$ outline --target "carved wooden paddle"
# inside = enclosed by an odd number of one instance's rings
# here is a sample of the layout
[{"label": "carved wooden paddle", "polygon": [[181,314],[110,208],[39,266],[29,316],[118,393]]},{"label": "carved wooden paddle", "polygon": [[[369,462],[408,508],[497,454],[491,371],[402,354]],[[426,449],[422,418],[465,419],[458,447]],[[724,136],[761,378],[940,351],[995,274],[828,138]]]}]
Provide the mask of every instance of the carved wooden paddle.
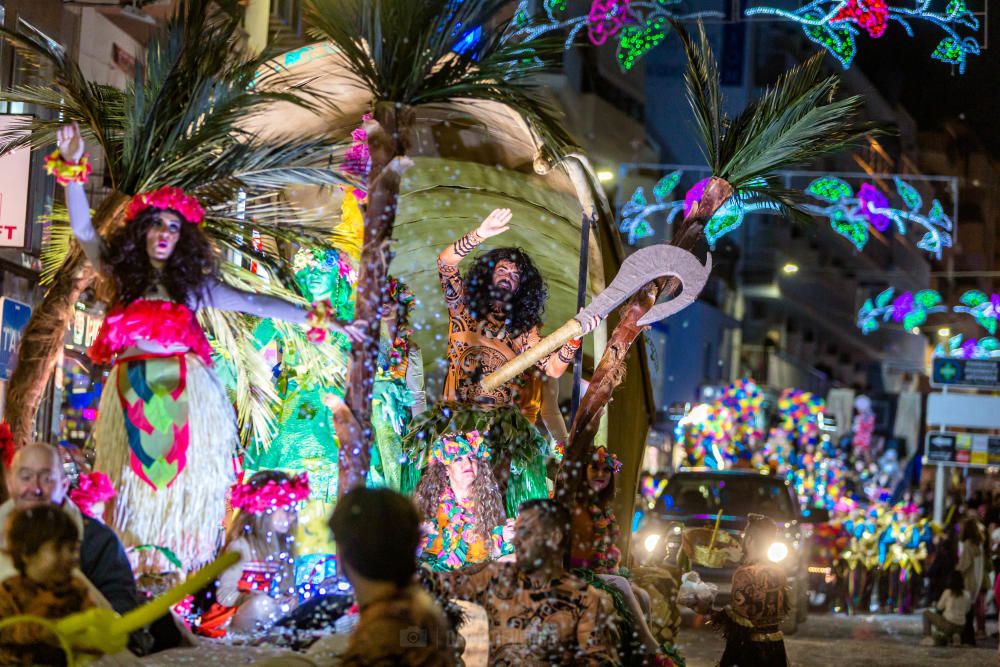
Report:
[{"label": "carved wooden paddle", "polygon": [[703,288],[710,274],[712,263],[710,254],[704,265],[691,253],[675,246],[660,244],[639,250],[626,258],[611,284],[603,291],[579,314],[528,350],[512,359],[481,381],[481,385],[487,391],[491,391],[511,380],[572,339],[591,332],[585,326],[596,314],[601,321],[651,280],[669,276],[677,278],[682,284],[682,291],[671,300],[655,305],[637,323],[647,325],[666,318],[693,303]]}]

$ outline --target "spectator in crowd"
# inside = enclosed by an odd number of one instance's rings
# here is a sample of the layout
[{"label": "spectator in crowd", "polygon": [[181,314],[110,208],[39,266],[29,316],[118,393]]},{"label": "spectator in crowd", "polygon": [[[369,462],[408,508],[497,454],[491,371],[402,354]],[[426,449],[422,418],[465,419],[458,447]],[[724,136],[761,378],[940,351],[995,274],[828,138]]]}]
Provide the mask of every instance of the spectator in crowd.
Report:
[{"label": "spectator in crowd", "polygon": [[[976,606],[979,602],[984,577],[985,561],[983,545],[984,541],[977,519],[968,516],[963,522],[959,542],[959,560],[956,568],[963,578],[965,590],[973,601],[973,606],[968,612],[962,639],[963,643],[975,645],[975,634],[973,630],[973,622]],[[985,627],[980,628],[984,635]]]},{"label": "spectator in crowd", "polygon": [[958,564],[958,543],[954,532],[944,532],[934,538],[933,557],[926,574],[929,580],[929,593],[928,604],[933,604],[942,594],[947,587],[951,577],[951,573],[955,570]]},{"label": "spectator in crowd", "polygon": [[[82,536],[79,557],[79,569],[86,580],[117,613],[124,614],[139,605],[133,572],[122,544],[112,529],[103,523],[84,515],[68,497],[69,481],[65,473],[59,451],[50,445],[40,443],[19,448],[11,463],[6,478],[10,499],[0,506],[0,526],[4,526],[12,511],[51,503],[62,508],[71,519]],[[152,643],[148,633],[141,631],[133,634],[130,648],[135,652],[142,653],[148,651]],[[9,558],[0,557],[0,579],[14,575],[15,570]],[[0,551],[7,548],[6,536],[0,533]]]},{"label": "spectator in crowd", "polygon": [[[57,620],[95,606],[90,587],[81,579],[72,575],[80,554],[80,532],[77,525],[69,515],[57,506],[48,504],[34,504],[15,510],[10,514],[6,532],[7,553],[17,573],[0,581],[0,620],[22,615],[34,616],[48,620]],[[67,658],[56,636],[44,626],[29,622],[18,622],[0,629],[0,665],[67,665]]]},{"label": "spectator in crowd", "polygon": [[920,644],[927,646],[933,646],[937,643],[932,635],[932,628],[941,632],[946,640],[957,646],[961,645],[961,635],[966,622],[966,617],[972,607],[972,598],[964,588],[964,580],[960,572],[953,570],[947,587],[935,605],[923,611],[923,629],[924,637]]},{"label": "spectator in crowd", "polygon": [[455,664],[455,653],[452,649],[447,622],[443,613],[427,592],[416,583],[417,550],[420,539],[420,515],[408,498],[388,489],[357,488],[339,500],[330,521],[342,569],[354,588],[360,616],[357,626],[347,640],[346,650],[341,651],[342,640],[340,634],[321,640],[310,649],[308,656],[318,666],[358,667],[364,665],[381,665],[435,667],[450,667]]},{"label": "spectator in crowd", "polygon": [[551,499],[537,499],[522,503],[515,526],[514,543],[516,563],[490,562],[439,575],[445,589],[455,597],[477,603],[486,609],[489,626],[489,665],[553,665],[598,666],[617,664],[617,640],[612,621],[613,608],[607,594],[596,590],[565,569],[571,516],[565,507]]},{"label": "spectator in crowd", "polygon": [[[61,507],[72,519],[82,534],[79,563],[81,572],[118,613],[126,613],[139,605],[133,573],[123,546],[112,529],[100,522],[85,516],[68,497],[69,480],[65,474],[60,453],[52,446],[39,443],[20,448],[15,455],[7,474],[7,484],[11,498],[0,507],[0,522],[4,522],[13,510],[44,504],[53,504]],[[11,563],[0,564],[0,577],[5,566],[9,574]],[[0,548],[7,546],[3,541]]]}]

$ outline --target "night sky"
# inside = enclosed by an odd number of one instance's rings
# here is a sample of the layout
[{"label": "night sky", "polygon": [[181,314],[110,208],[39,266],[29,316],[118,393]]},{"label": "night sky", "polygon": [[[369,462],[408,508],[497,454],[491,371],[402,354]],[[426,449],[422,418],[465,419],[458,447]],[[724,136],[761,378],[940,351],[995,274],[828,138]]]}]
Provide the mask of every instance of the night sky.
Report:
[{"label": "night sky", "polygon": [[[978,56],[970,56],[965,75],[958,74],[958,68],[929,58],[942,35],[940,29],[922,22],[914,22],[915,38],[909,38],[898,24],[891,24],[883,38],[875,40],[863,34],[858,37],[859,53],[855,62],[891,102],[899,102],[914,117],[921,129],[939,129],[944,121],[964,117],[963,121],[968,125],[995,159],[1000,159],[1000,1],[989,16],[990,48]],[[985,2],[994,0],[969,1],[968,6],[974,11]],[[981,36],[985,30],[985,24],[981,29]]]}]

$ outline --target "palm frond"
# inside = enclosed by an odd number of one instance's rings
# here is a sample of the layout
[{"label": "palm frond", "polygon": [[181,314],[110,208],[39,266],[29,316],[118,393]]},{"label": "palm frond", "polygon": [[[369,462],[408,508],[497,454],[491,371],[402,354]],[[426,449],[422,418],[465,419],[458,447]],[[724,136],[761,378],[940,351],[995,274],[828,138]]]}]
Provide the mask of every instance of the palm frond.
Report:
[{"label": "palm frond", "polygon": [[43,235],[40,256],[41,265],[40,280],[41,285],[49,285],[61,269],[70,251],[74,237],[72,230],[69,225],[68,211],[64,205],[55,204],[50,211],[39,218],[39,222],[43,223]]},{"label": "palm frond", "polygon": [[[836,100],[839,78],[822,74],[822,54],[818,55],[786,72],[777,82],[733,120],[722,111],[722,100],[717,64],[703,27],[700,23],[697,42],[690,36],[682,25],[674,24],[689,60],[685,76],[688,98],[713,176],[726,180],[738,191],[752,190],[763,196],[772,188],[758,184],[777,171],[808,162],[836,152],[879,129],[875,124],[858,122],[857,117],[863,102],[859,95]],[[774,198],[794,216],[801,217],[795,199],[788,191],[774,190]]]},{"label": "palm frond", "polygon": [[719,70],[703,26],[699,24],[698,43],[694,41],[681,23],[671,22],[680,39],[688,61],[688,66],[685,72],[686,93],[689,104],[695,116],[696,127],[701,138],[703,154],[714,175],[718,175],[722,168],[722,138],[725,122]]},{"label": "palm frond", "polygon": [[[458,3],[453,0],[347,0],[335,3],[322,0],[310,0],[307,9],[314,36],[331,41],[337,46],[359,84],[371,91],[376,101],[412,106],[447,103],[459,99],[482,99],[500,102],[525,117],[545,144],[560,152],[575,145],[559,121],[560,115],[548,101],[533,76],[554,66],[563,51],[561,40],[540,38],[528,41],[518,41],[511,19],[501,18],[509,3],[505,0],[484,0]],[[475,29],[482,29],[478,39],[456,52],[457,43]]]},{"label": "palm frond", "polygon": [[236,407],[238,426],[242,443],[246,446],[252,439],[266,447],[276,431],[275,415],[280,402],[274,387],[270,366],[253,344],[253,330],[257,322],[254,318],[209,308],[198,310],[199,321],[206,330],[216,353],[232,375],[231,398]]}]

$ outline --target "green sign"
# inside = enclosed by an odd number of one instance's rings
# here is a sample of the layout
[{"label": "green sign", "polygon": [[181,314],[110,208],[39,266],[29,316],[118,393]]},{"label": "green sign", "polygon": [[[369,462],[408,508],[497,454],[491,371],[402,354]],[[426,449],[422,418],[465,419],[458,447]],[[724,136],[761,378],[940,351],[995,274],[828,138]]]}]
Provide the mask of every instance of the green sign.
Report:
[{"label": "green sign", "polygon": [[932,367],[931,384],[936,387],[958,387],[992,389],[1000,389],[1000,359],[994,360],[939,358],[934,358]]}]

